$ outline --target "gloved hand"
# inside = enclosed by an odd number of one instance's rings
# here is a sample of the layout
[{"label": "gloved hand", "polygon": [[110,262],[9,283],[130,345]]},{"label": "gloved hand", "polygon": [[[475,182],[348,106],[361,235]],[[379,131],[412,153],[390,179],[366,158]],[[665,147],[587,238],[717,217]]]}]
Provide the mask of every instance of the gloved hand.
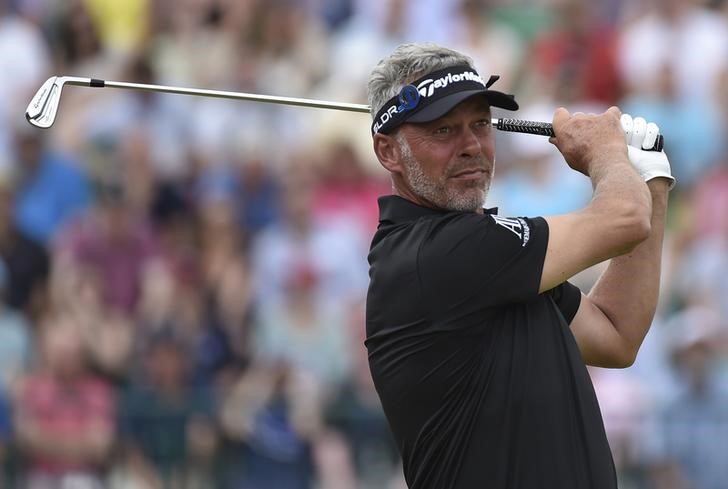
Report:
[{"label": "gloved hand", "polygon": [[641,117],[632,118],[629,114],[621,114],[621,123],[628,147],[628,158],[645,182],[658,177],[663,177],[670,180],[669,189],[674,188],[676,181],[672,175],[668,159],[664,151],[649,151],[648,149],[653,147],[659,134],[659,128],[654,122],[647,123],[645,119]]}]

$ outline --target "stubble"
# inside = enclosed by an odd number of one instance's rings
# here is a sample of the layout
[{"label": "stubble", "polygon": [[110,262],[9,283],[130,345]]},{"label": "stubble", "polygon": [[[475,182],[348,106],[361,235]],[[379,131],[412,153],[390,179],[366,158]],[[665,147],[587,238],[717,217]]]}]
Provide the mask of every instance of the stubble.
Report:
[{"label": "stubble", "polygon": [[396,138],[401,150],[405,171],[404,177],[409,184],[413,192],[419,197],[435,205],[440,208],[455,211],[475,211],[484,207],[492,178],[488,178],[484,186],[480,187],[475,186],[462,190],[447,185],[447,176],[452,173],[458,170],[450,167],[440,179],[434,179],[426,175],[423,171],[422,166],[415,156],[405,137],[401,134],[397,134]]}]

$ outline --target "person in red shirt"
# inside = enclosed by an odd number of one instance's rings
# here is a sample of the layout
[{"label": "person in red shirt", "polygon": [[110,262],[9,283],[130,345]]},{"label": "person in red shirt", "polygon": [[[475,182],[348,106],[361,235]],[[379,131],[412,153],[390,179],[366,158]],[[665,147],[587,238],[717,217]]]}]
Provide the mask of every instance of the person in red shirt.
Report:
[{"label": "person in red shirt", "polygon": [[85,359],[84,344],[78,327],[69,317],[57,316],[43,323],[39,339],[40,361],[38,370],[22,379],[14,406],[17,439],[25,463],[22,478],[27,488],[84,487],[93,488],[102,486],[102,471],[113,444],[115,433],[115,402],[113,390],[106,380],[96,377],[89,369]]},{"label": "person in red shirt", "polygon": [[562,98],[566,96],[565,91],[572,91],[573,99],[609,106],[618,102],[622,94],[622,82],[617,65],[617,31],[607,23],[597,20],[594,5],[583,0],[568,0],[562,4],[557,12],[555,25],[538,36],[532,44],[530,58],[536,79],[557,90]]}]

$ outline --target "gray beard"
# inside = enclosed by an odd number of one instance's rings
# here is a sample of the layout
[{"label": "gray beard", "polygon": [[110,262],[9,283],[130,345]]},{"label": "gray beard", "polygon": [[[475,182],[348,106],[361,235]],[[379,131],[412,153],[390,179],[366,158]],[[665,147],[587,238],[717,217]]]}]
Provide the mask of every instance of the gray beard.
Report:
[{"label": "gray beard", "polygon": [[464,192],[459,192],[446,186],[446,179],[439,181],[431,179],[423,173],[420,162],[414,156],[410,146],[404,137],[399,134],[395,137],[399,144],[402,155],[405,171],[404,176],[414,193],[419,197],[443,209],[455,211],[475,211],[484,207],[489,189],[490,181],[481,189],[472,188]]}]

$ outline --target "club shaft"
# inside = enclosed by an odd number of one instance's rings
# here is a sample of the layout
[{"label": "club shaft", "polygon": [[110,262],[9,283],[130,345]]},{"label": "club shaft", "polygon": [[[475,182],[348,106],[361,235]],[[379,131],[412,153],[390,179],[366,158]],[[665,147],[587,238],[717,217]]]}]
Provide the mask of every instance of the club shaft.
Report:
[{"label": "club shaft", "polygon": [[[192,88],[124,82],[97,80],[90,80],[90,86],[152,91],[158,92],[221,98],[298,106],[321,108],[364,113],[370,113],[369,105],[335,102],[310,99],[265,95],[239,92]],[[493,118],[492,123],[496,128],[506,131],[527,133],[548,136],[554,136],[553,129],[550,123],[527,121],[515,119],[503,119]]]},{"label": "club shaft", "polygon": [[[38,111],[36,105],[45,107],[48,102],[48,98],[43,99],[43,93],[52,92],[50,86],[56,79],[62,84],[99,88],[114,88],[199,96],[269,103],[284,105],[320,108],[363,113],[370,113],[369,105],[327,101],[311,99],[266,95],[229,91],[180,87],[152,84],[135,83],[76,77],[55,77],[48,80],[31,103],[34,109],[26,111],[26,116],[31,123],[46,128],[52,124],[58,104],[57,94],[51,113],[47,117],[43,117],[43,110]],[[492,123],[495,128],[504,131],[550,136],[554,135],[552,123],[530,121],[517,119],[493,118]],[[663,136],[659,135],[653,150],[658,151],[662,150],[664,142]]]},{"label": "club shaft", "polygon": [[91,79],[90,84],[68,82],[73,84],[97,87],[106,87],[178,94],[252,101],[285,105],[341,110],[355,112],[369,113],[369,106],[360,104],[344,103],[300,98],[264,95],[239,92],[181,87],[100,80]]}]

